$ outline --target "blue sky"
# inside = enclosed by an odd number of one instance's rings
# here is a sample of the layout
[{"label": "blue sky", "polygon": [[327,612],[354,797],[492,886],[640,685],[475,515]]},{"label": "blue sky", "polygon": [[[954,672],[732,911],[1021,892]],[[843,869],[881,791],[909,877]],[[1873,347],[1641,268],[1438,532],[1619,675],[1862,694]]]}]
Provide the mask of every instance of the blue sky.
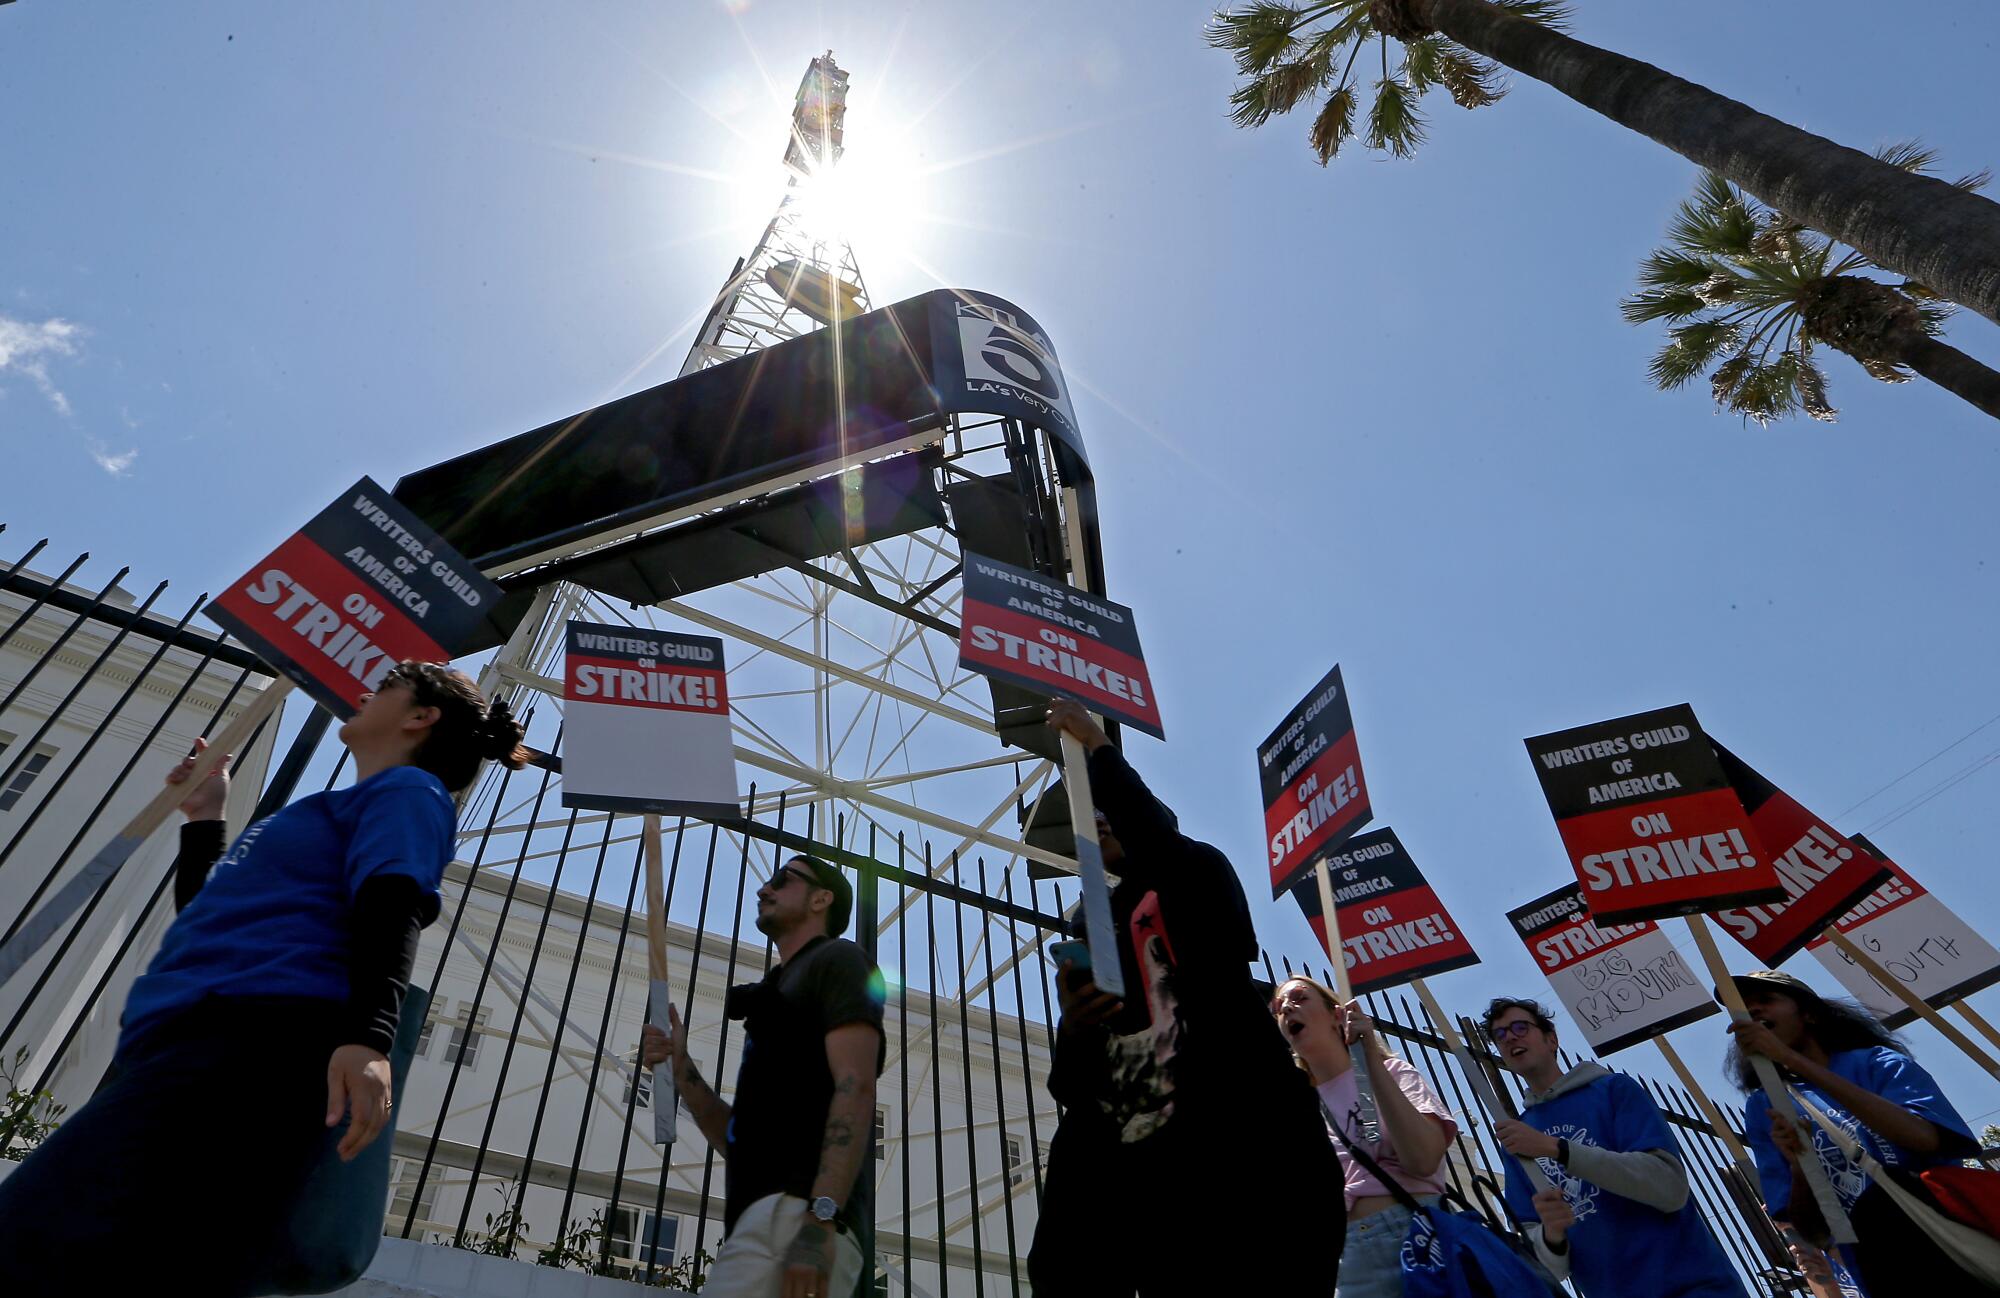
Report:
[{"label": "blue sky", "polygon": [[[1231,67],[1201,43],[1201,5],[671,3],[111,7],[26,1],[0,9],[0,442],[11,454],[7,554],[40,535],[190,592],[228,580],[360,473],[384,479],[672,375],[690,323],[777,200],[776,146],[804,60],[830,45],[854,77],[850,155],[900,187],[899,219],[857,241],[873,298],[885,303],[945,282],[1004,294],[1037,315],[1061,348],[1099,477],[1111,591],[1138,610],[1172,742],[1132,741],[1132,756],[1193,829],[1252,871],[1261,851],[1252,746],[1334,660],[1346,669],[1378,811],[1430,873],[1488,961],[1436,985],[1464,1009],[1496,987],[1543,990],[1501,912],[1563,880],[1566,867],[1520,737],[1684,700],[1720,739],[1844,828],[1868,828],[1963,769],[1968,777],[1871,834],[1981,930],[2000,929],[1982,817],[2000,780],[2000,724],[1881,790],[1997,714],[1994,500],[2000,457],[1994,422],[1923,383],[1887,388],[1829,357],[1838,423],[1751,427],[1712,412],[1704,387],[1662,396],[1643,380],[1656,333],[1622,324],[1616,302],[1695,176],[1689,164],[1530,82],[1476,114],[1431,101],[1432,139],[1415,161],[1312,161],[1302,117],[1244,133],[1224,119]],[[1891,21],[1851,0],[1687,0],[1672,6],[1584,4],[1573,30],[1854,146],[1921,137],[1957,172],[1991,164],[1993,20],[1979,0],[1932,4]],[[2000,1108],[2000,1090],[1922,1028],[1914,1038],[1970,1115]],[[1303,921],[1260,899],[1259,921],[1273,948],[1304,949]],[[1992,325],[1961,318],[1951,339],[1978,356],[2000,355]],[[1704,1067],[1718,1053],[1713,1020],[1677,1038]]]}]

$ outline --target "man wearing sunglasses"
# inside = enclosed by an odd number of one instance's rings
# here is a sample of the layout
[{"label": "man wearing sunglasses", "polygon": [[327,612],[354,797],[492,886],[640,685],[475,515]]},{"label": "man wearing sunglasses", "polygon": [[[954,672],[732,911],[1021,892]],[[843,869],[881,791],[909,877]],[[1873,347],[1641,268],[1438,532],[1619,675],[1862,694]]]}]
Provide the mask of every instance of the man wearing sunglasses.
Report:
[{"label": "man wearing sunglasses", "polygon": [[1505,1196],[1510,1209],[1521,1221],[1540,1220],[1527,1228],[1540,1259],[1555,1277],[1571,1276],[1587,1298],[1743,1298],[1745,1290],[1692,1202],[1678,1146],[1661,1112],[1637,1081],[1590,1061],[1562,1070],[1555,1026],[1547,1011],[1536,1001],[1502,997],[1490,1002],[1482,1022],[1504,1065],[1522,1079],[1529,1093],[1521,1119],[1495,1122],[1494,1135],[1509,1154],[1536,1159],[1552,1188],[1535,1193],[1515,1159],[1507,1160]]},{"label": "man wearing sunglasses", "polygon": [[877,1080],[885,1060],[882,1026],[883,981],[873,962],[855,943],[843,939],[852,907],[852,888],[837,866],[799,855],[783,863],[757,891],[757,928],[771,938],[779,961],[760,982],[729,989],[726,1015],[744,1021],[744,1046],[733,1103],[722,1099],[700,1076],[687,1050],[679,1014],[669,1005],[669,1031],[644,1028],[641,1054],[644,1065],[671,1062],[681,1101],[713,1148],[725,1153],[725,1238],[703,1290],[711,1298],[850,1298],[857,1286],[872,1222],[856,1181],[870,1154]]}]

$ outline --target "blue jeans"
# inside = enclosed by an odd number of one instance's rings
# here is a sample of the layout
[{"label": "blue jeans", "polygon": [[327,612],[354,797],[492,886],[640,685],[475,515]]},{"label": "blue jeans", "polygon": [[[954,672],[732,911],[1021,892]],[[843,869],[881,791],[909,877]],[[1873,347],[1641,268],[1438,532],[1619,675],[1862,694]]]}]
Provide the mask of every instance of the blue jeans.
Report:
[{"label": "blue jeans", "polygon": [[[1350,1219],[1346,1225],[1345,1245],[1341,1256],[1336,1298],[1401,1298],[1403,1290],[1400,1254],[1409,1229],[1412,1214],[1407,1208],[1393,1204],[1384,1209],[1361,1219]],[[1430,1207],[1438,1202],[1438,1195],[1418,1195],[1417,1201]]]}]

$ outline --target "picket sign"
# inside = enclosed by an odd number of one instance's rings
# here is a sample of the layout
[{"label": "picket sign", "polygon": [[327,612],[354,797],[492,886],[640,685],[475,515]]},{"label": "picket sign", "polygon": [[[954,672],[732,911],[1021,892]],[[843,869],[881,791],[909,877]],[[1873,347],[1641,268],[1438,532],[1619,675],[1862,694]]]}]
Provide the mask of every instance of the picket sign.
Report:
[{"label": "picket sign", "polygon": [[118,873],[136,850],[150,837],[212,772],[225,754],[238,753],[265,720],[273,715],[293,686],[291,681],[280,677],[264,689],[197,755],[186,780],[163,786],[157,794],[7,941],[0,944],[0,986],[4,986],[72,916]]},{"label": "picket sign", "polygon": [[[1685,919],[1733,1022],[1747,1022],[1749,1017],[1742,995],[1721,955],[1704,916],[1692,913]],[[1854,1230],[1818,1158],[1800,1160],[1798,1166],[1811,1191],[1834,1244],[1856,1243]],[[1810,1149],[1814,1138],[1810,1127],[1790,1104],[1775,1065],[1767,1056],[1745,1052],[1774,1114],[1789,1115],[1805,1146]]]},{"label": "picket sign", "polygon": [[1869,975],[1899,998],[1914,1012],[1927,1021],[1978,1065],[2000,1080],[2000,1063],[1981,1049],[1961,1031],[1942,1017],[1937,1011],[1900,979],[1885,969],[1870,955],[1834,925],[1829,925],[1824,934],[1839,950]]},{"label": "picket sign", "polygon": [[[668,1010],[671,1000],[667,951],[668,946],[663,877],[663,846],[660,816],[649,813],[643,817],[642,838],[646,877],[649,990],[649,1023],[663,1032],[671,1032]],[[678,1094],[670,1063],[655,1064],[652,1071],[652,1102],[655,1142],[670,1147],[677,1138]],[[684,1041],[674,1041],[676,1051],[687,1048]]]},{"label": "picket sign", "polygon": [[[1411,983],[1427,1013],[1474,1091],[1476,1099],[1497,1122],[1508,1110],[1501,1105],[1483,1066],[1473,1058],[1424,979],[1416,977]],[[1516,1155],[1516,1160],[1536,1193],[1552,1188],[1551,1184],[1535,1159]]]},{"label": "picket sign", "polygon": [[1664,1034],[1652,1039],[1686,1091],[1695,1099],[1705,1118],[1726,1146],[1733,1159],[1749,1178],[1750,1185],[1758,1184],[1754,1161],[1737,1138],[1733,1128],[1726,1120],[1718,1107],[1698,1082]]},{"label": "picket sign", "polygon": [[1991,1043],[2000,1049],[2000,1031],[1975,1011],[1968,1002],[1962,1000],[1953,1004],[1952,1008]]}]

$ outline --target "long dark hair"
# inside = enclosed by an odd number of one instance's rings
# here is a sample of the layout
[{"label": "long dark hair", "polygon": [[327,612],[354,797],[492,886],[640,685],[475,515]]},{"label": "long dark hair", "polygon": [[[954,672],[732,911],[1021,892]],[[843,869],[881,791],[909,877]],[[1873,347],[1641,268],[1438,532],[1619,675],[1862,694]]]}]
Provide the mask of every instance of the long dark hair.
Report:
[{"label": "long dark hair", "polygon": [[396,682],[409,687],[419,705],[439,708],[440,715],[413,757],[412,764],[437,776],[449,792],[456,793],[473,782],[482,760],[498,761],[510,769],[520,769],[532,755],[523,745],[525,730],[501,698],[488,704],[471,677],[440,664],[407,660],[392,669],[384,683]]},{"label": "long dark hair", "polygon": [[[1913,1052],[1901,1037],[1887,1028],[1856,1000],[1817,998],[1811,1003],[1785,992],[1776,992],[1792,1000],[1804,1018],[1808,1034],[1828,1054],[1884,1046],[1913,1058]],[[1746,1095],[1755,1091],[1759,1085],[1749,1060],[1733,1040],[1725,1059],[1725,1072]]]}]

